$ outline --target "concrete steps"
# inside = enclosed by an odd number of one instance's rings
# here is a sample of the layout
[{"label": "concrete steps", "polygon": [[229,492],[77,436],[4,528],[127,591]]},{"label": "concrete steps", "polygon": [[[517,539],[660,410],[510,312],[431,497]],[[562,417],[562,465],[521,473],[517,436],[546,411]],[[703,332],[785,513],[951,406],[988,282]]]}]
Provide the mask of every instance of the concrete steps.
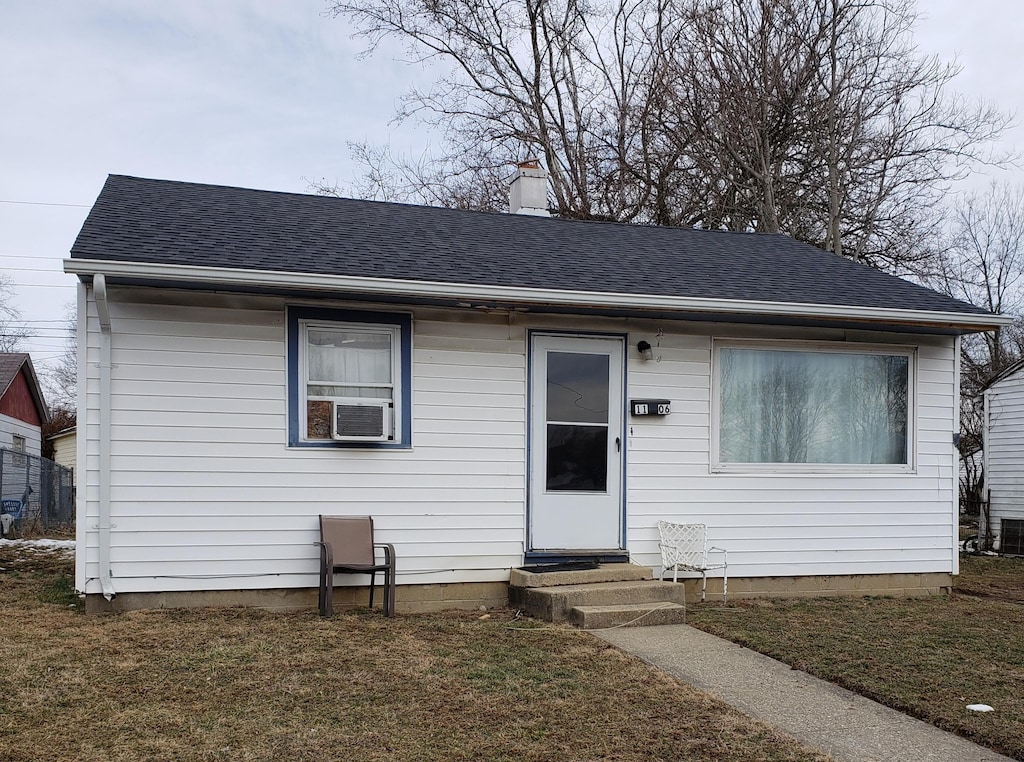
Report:
[{"label": "concrete steps", "polygon": [[672,602],[619,604],[607,606],[578,606],[571,609],[569,621],[575,626],[585,630],[624,627],[682,624],[686,621],[685,605]]},{"label": "concrete steps", "polygon": [[685,585],[652,579],[651,569],[631,564],[604,564],[592,569],[560,571],[529,571],[518,569],[512,571],[509,593],[510,603],[537,618],[553,622],[569,622],[583,629],[601,629],[614,627],[685,623]]}]

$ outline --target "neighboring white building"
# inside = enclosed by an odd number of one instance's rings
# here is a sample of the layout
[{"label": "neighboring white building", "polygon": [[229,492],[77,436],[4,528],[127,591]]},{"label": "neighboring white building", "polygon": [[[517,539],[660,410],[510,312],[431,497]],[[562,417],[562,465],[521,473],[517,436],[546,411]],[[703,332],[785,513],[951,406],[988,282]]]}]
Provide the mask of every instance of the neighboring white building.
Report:
[{"label": "neighboring white building", "polygon": [[75,426],[51,435],[48,439],[53,443],[53,461],[70,470],[72,475],[72,483],[76,485],[75,471],[77,452],[77,430]]},{"label": "neighboring white building", "polygon": [[317,585],[317,514],[373,515],[379,537],[398,551],[399,611],[501,601],[511,569],[527,563],[592,558],[658,565],[657,520],[706,522],[713,544],[729,548],[729,592],[741,595],[934,592],[948,587],[957,569],[958,336],[1006,324],[1001,317],[782,236],[635,226],[482,213],[111,176],[85,224],[64,269],[79,276],[80,409],[77,585],[92,606],[178,605],[209,601],[313,606],[309,590]]},{"label": "neighboring white building", "polygon": [[1005,370],[984,392],[984,425],[985,493],[988,498],[988,522],[983,512],[979,535],[982,539],[990,536],[994,550],[1015,555],[1024,555],[1024,364],[1019,363]]}]

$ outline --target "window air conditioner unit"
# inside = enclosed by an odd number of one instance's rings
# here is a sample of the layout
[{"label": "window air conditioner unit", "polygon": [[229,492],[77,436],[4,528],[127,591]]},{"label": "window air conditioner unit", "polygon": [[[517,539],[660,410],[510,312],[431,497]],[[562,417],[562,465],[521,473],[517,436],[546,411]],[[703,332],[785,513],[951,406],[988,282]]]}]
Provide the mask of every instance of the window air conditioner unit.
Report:
[{"label": "window air conditioner unit", "polygon": [[340,441],[387,441],[391,439],[391,403],[380,401],[355,401],[347,400],[343,402],[333,402],[332,429],[332,439]]}]

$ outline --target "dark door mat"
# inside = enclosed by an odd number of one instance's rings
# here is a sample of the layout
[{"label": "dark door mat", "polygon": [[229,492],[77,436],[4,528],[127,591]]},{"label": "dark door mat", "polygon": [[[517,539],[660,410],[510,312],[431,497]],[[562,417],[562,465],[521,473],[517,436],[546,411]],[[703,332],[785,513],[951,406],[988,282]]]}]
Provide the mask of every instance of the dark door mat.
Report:
[{"label": "dark door mat", "polygon": [[519,570],[531,573],[541,573],[571,571],[581,571],[595,569],[600,565],[597,561],[580,561],[578,562],[548,563],[535,564],[519,567]]}]

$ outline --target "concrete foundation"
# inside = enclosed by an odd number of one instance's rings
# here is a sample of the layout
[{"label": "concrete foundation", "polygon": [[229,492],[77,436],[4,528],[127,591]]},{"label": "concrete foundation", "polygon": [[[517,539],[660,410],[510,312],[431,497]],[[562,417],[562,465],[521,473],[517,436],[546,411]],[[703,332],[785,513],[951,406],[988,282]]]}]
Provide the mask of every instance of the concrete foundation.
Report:
[{"label": "concrete foundation", "polygon": [[[86,613],[120,612],[145,609],[245,606],[278,611],[317,611],[318,590],[314,588],[290,589],[169,592],[159,593],[121,593],[109,602],[100,594],[92,594],[86,597]],[[502,608],[508,605],[508,584],[500,582],[484,583],[433,584],[398,586],[396,590],[396,613],[412,614],[448,610],[476,610],[482,607]],[[335,587],[333,602],[335,613],[350,609],[366,608],[369,602],[369,586]],[[375,608],[380,609],[383,599],[383,590],[378,586],[375,592]]]},{"label": "concrete foundation", "polygon": [[[810,576],[755,578],[729,577],[729,599],[753,598],[894,596],[905,597],[947,594],[952,587],[952,575],[944,572],[901,575]],[[143,609],[248,606],[274,610],[317,610],[317,589],[288,589],[172,592],[154,593],[121,593],[108,603],[99,593],[86,596],[86,612],[91,613],[117,612]],[[498,608],[509,606],[509,587],[506,582],[402,585],[396,589],[396,611],[400,613],[423,613],[447,610],[475,610],[481,607]],[[336,611],[354,608],[365,608],[368,602],[368,587],[335,587],[334,604]],[[700,601],[700,578],[682,580],[688,602]],[[722,578],[708,578],[707,601],[721,600]],[[382,590],[376,594],[376,608],[381,606]]]},{"label": "concrete foundation", "polygon": [[[728,577],[728,594],[730,599],[755,598],[827,597],[858,597],[869,596],[914,597],[948,594],[952,587],[952,575],[947,573],[922,573],[914,574],[848,575],[738,578]],[[707,583],[707,601],[721,600],[722,590],[722,578],[709,577]],[[687,600],[693,602],[700,600],[700,577],[686,580]]]}]

